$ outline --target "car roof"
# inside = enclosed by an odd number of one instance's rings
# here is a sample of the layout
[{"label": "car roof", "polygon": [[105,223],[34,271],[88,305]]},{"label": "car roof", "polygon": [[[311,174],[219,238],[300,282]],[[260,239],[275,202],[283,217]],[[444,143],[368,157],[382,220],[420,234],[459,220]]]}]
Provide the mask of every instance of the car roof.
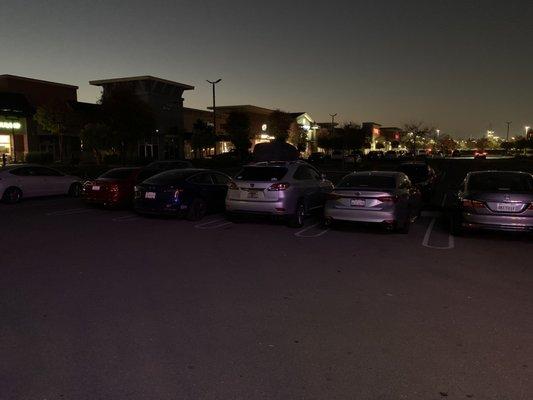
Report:
[{"label": "car roof", "polygon": [[404,173],[396,171],[355,171],[348,175],[369,176],[378,176],[391,177],[395,177],[405,175]]},{"label": "car roof", "polygon": [[499,170],[486,170],[484,171],[474,171],[468,172],[467,176],[484,174],[491,173],[513,173],[526,175],[533,176],[531,173],[523,171],[519,171]]},{"label": "car roof", "polygon": [[312,166],[308,163],[302,160],[296,160],[292,161],[267,161],[257,162],[246,165],[246,166],[259,167],[288,167],[294,165],[301,165]]}]

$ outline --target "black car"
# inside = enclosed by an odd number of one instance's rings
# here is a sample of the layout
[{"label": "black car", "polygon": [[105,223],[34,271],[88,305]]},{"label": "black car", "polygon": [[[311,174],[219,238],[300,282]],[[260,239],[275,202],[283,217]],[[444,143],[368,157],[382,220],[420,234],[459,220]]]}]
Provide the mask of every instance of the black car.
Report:
[{"label": "black car", "polygon": [[193,168],[191,162],[186,160],[166,160],[162,161],[155,161],[143,167],[138,176],[136,181],[141,182],[155,175],[168,170],[178,169]]},{"label": "black car", "polygon": [[312,152],[308,158],[308,162],[314,164],[321,164],[327,161],[328,159],[327,155],[325,153],[319,152]]},{"label": "black car", "polygon": [[398,171],[405,173],[413,184],[421,191],[422,199],[426,202],[430,200],[433,192],[437,177],[436,173],[431,166],[423,162],[404,162],[398,167]]},{"label": "black car", "polygon": [[176,169],[160,173],[149,178],[135,187],[134,204],[135,210],[142,214],[150,214],[180,216],[194,221],[202,219],[208,212],[218,212],[224,210],[226,195],[231,178],[225,174],[211,170],[186,168],[188,169]]}]

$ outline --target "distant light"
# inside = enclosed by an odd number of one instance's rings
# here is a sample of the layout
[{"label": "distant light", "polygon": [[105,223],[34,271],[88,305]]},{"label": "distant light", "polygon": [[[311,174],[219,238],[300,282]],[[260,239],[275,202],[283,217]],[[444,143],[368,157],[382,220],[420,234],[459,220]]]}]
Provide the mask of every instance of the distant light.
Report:
[{"label": "distant light", "polygon": [[0,128],[7,129],[13,129],[17,130],[21,129],[22,124],[18,122],[0,121]]},{"label": "distant light", "polygon": [[263,132],[266,132],[267,128],[267,124],[263,124],[261,129],[262,129]]}]

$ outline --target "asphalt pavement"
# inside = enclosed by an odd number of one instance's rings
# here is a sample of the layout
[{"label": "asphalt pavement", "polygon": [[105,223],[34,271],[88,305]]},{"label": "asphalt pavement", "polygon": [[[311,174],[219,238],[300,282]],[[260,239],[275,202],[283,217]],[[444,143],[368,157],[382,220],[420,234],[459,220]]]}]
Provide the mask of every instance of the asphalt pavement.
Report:
[{"label": "asphalt pavement", "polygon": [[15,206],[0,205],[2,229],[0,312],[0,399],[383,399],[532,399],[533,387],[533,272],[531,235],[477,234],[453,239],[448,233],[445,220],[435,211],[425,212],[407,235],[386,233],[365,227],[344,227],[324,231],[313,217],[300,230],[267,221],[229,222],[221,215],[212,215],[200,222],[140,217],[127,210],[112,211],[86,206],[74,198],[31,199]]}]

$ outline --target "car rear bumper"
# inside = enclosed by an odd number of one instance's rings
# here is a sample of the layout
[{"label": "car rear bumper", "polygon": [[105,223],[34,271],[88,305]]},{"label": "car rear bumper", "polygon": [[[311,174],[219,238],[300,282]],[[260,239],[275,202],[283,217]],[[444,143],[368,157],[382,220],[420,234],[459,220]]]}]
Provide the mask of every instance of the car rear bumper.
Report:
[{"label": "car rear bumper", "polygon": [[141,214],[152,215],[163,215],[182,216],[186,212],[188,208],[186,205],[177,203],[169,203],[149,202],[141,200],[134,200],[134,209],[137,213]]},{"label": "car rear bumper", "polygon": [[390,223],[397,220],[397,214],[393,211],[379,211],[375,210],[353,209],[349,209],[330,207],[326,207],[324,213],[325,218],[341,221],[361,222],[368,223]]},{"label": "car rear bumper", "polygon": [[463,227],[467,228],[476,229],[501,230],[504,231],[533,231],[533,217],[501,215],[488,215],[468,213],[463,213],[461,222]]},{"label": "car rear bumper", "polygon": [[229,199],[231,200],[226,200],[226,212],[236,214],[244,214],[267,215],[290,215],[294,210],[288,207],[285,201],[278,201],[274,202],[270,201],[246,201]]}]

